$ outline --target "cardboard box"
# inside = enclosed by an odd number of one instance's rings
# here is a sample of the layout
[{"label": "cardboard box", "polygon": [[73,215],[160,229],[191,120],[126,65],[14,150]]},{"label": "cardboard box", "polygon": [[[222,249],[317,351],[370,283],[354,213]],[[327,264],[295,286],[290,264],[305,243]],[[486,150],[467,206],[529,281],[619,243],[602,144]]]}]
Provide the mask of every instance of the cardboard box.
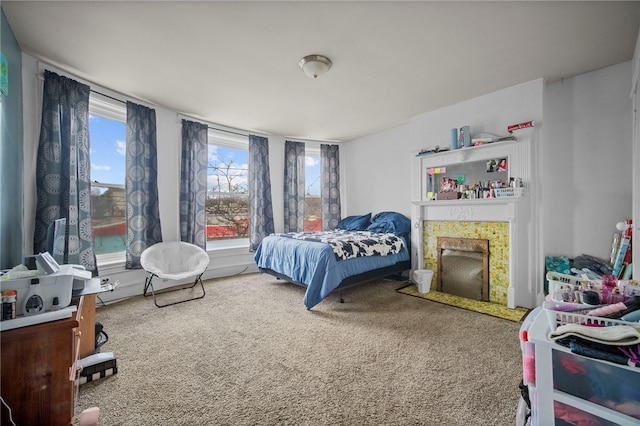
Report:
[{"label": "cardboard box", "polygon": [[437,200],[453,200],[458,199],[462,196],[460,192],[452,191],[448,191],[446,192],[438,192],[437,195]]}]

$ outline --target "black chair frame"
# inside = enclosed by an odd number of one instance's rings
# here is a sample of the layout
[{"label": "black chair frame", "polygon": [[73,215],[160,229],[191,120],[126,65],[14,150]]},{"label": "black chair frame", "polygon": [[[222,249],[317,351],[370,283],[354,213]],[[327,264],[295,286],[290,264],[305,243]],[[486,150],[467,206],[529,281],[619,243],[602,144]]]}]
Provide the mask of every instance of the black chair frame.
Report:
[{"label": "black chair frame", "polygon": [[[153,278],[157,276],[156,274],[150,272],[145,281],[143,296],[146,297],[152,294],[153,300],[155,305],[160,308],[200,299],[204,298],[205,294],[205,291],[201,277],[204,273],[204,272],[195,277],[193,284],[184,286],[185,285],[180,286],[177,288],[163,290],[157,293],[154,290],[152,282]],[[156,294],[161,294],[168,293],[181,290],[190,289],[194,288],[199,282],[202,290],[202,295],[174,302],[163,304],[159,304],[156,298]],[[151,293],[147,293],[150,288]]]}]

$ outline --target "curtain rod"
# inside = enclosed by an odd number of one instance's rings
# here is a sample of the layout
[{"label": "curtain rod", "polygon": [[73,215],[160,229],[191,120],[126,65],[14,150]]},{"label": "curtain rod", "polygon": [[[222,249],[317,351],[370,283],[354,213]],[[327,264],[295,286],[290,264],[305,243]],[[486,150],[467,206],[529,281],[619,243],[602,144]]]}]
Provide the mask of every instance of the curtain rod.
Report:
[{"label": "curtain rod", "polygon": [[[242,133],[234,131],[223,129],[222,129],[208,125],[207,124],[207,128],[210,129],[218,131],[224,132],[241,136],[245,136],[247,137],[250,135],[247,133]],[[96,90],[90,89],[91,92],[95,93],[110,99],[121,103],[125,104],[128,102],[103,93]]]},{"label": "curtain rod", "polygon": [[[89,86],[90,92],[95,93],[107,98],[123,104],[128,103],[126,101],[104,93],[92,88],[95,84],[88,80],[83,79],[77,76],[72,72],[68,72],[46,62],[39,60],[37,62],[38,70],[36,74],[36,78],[44,82],[44,71],[47,70],[63,76],[77,81],[82,84]],[[117,95],[121,95],[126,98],[130,99],[131,102],[152,108],[163,108],[155,103],[140,99],[134,98],[116,91],[114,91]],[[111,91],[109,88],[99,85],[97,85],[103,89]]]},{"label": "curtain rod", "polygon": [[[90,89],[91,92],[98,94],[105,97],[121,103],[125,104],[128,102],[103,93],[96,90]],[[233,131],[218,128],[207,125],[207,128],[215,130],[229,133],[234,134],[241,136],[248,136],[248,134],[245,134]]]},{"label": "curtain rod", "polygon": [[[69,78],[76,80],[82,84],[89,86],[90,92],[95,93],[107,98],[121,103],[126,104],[127,101],[122,100],[93,89],[91,87],[91,83],[83,80],[75,76],[71,73],[68,73],[64,71],[61,71],[44,62],[38,61],[38,71],[36,74],[36,76],[39,80],[44,81],[44,71],[47,70],[63,76]],[[53,68],[53,70],[49,70],[49,68]]]},{"label": "curtain rod", "polygon": [[325,140],[309,139],[290,137],[283,137],[284,141],[301,142],[305,143],[308,142],[322,144],[330,144],[328,145],[334,144],[339,145],[344,142],[343,141],[337,140]]},{"label": "curtain rod", "polygon": [[241,136],[246,137],[252,134],[259,135],[261,133],[246,131],[248,130],[232,128],[228,129],[224,129],[216,126],[221,126],[218,124],[212,123],[202,119],[194,117],[181,113],[176,113],[179,120],[183,119],[191,121],[196,121],[201,123],[206,124],[208,129],[213,130],[224,132]]},{"label": "curtain rod", "polygon": [[229,130],[222,129],[214,127],[207,125],[207,128],[213,130],[224,132],[241,136],[249,137],[249,134],[242,133]]},{"label": "curtain rod", "polygon": [[[241,133],[229,130],[222,129],[214,127],[207,125],[207,128],[210,129],[237,135],[242,136],[250,136],[247,134]],[[91,92],[98,94],[105,97],[121,103],[125,104],[128,102],[100,92],[96,90],[90,89]]]},{"label": "curtain rod", "polygon": [[93,89],[89,89],[91,90],[89,91],[100,95],[110,99],[121,103],[125,104],[128,102],[103,93]]}]

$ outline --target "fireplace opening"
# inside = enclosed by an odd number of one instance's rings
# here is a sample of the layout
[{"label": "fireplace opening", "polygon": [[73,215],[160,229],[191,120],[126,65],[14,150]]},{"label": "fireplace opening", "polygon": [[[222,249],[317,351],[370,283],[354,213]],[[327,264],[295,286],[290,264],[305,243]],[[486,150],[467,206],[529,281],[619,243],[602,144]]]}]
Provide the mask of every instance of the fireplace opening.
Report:
[{"label": "fireplace opening", "polygon": [[438,270],[437,283],[437,290],[445,293],[480,301],[489,301],[489,240],[485,239],[441,237],[437,237]]}]

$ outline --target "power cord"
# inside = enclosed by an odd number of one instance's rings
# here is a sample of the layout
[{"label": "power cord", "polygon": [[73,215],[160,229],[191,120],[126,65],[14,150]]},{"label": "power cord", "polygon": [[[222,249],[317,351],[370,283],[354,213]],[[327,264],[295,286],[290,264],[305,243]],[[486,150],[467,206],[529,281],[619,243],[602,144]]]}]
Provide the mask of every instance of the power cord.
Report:
[{"label": "power cord", "polygon": [[[246,265],[242,270],[233,274],[228,275],[221,277],[210,278],[202,281],[207,281],[212,279],[230,277],[234,277],[240,275],[244,273],[249,269],[251,265]],[[99,294],[96,294],[96,298],[100,303],[100,307],[107,306],[107,303],[103,301]],[[110,300],[110,303],[118,302],[119,301],[128,299],[132,296],[125,296],[120,298]],[[210,269],[206,269],[212,271],[226,269],[231,268],[228,266],[224,267]]]},{"label": "power cord", "polygon": [[9,413],[9,419],[10,421],[13,426],[17,426],[12,417],[12,411],[8,404],[6,403],[4,399],[0,396],[0,399],[2,403],[7,409]]}]

